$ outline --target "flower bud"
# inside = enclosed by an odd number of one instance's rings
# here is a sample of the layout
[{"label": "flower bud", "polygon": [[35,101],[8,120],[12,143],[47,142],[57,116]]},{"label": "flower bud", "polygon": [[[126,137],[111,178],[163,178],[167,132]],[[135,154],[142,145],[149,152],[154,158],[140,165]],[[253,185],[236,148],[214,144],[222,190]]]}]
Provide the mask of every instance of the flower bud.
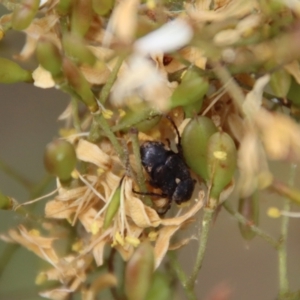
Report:
[{"label": "flower bud", "polygon": [[168,275],[169,274],[163,274],[162,272],[156,271],[154,274],[150,289],[146,296],[145,300],[167,300],[172,299],[172,293],[169,286],[170,286],[170,281]]},{"label": "flower bud", "polygon": [[86,46],[83,39],[81,37],[70,34],[65,34],[62,41],[64,50],[67,56],[74,61],[79,64],[83,64],[94,65],[96,61],[96,57],[94,55]]},{"label": "flower bud", "polygon": [[76,164],[76,153],[73,145],[66,141],[58,139],[48,144],[46,147],[44,155],[44,165],[48,172],[56,176],[63,182],[65,182],[71,179],[71,173],[74,169]]},{"label": "flower bud", "polygon": [[197,72],[192,70],[188,70],[184,75],[180,84],[174,91],[172,95],[170,100],[171,104],[171,109],[180,106],[185,106],[196,102],[200,102],[202,106],[203,97],[207,92],[209,85],[207,80],[200,76]]},{"label": "flower bud", "polygon": [[202,107],[203,101],[201,101],[203,100],[199,101],[183,106],[184,114],[186,118],[192,118],[198,114]]},{"label": "flower bud", "polygon": [[140,245],[133,254],[126,267],[125,274],[125,292],[128,300],[138,300],[145,299],[151,285],[153,275],[154,267],[154,253],[153,248],[150,243],[147,242],[140,244]]},{"label": "flower bud", "polygon": [[98,105],[90,88],[90,84],[89,84],[75,64],[70,61],[70,60],[65,58],[63,61],[63,70],[64,74],[68,81],[71,87],[73,87],[76,92],[81,98],[82,101],[87,105],[90,110],[90,111],[94,112],[98,110]]},{"label": "flower bud", "polygon": [[68,14],[71,10],[72,4],[72,0],[60,0],[56,6],[55,8],[57,12],[59,15],[64,16]]},{"label": "flower bud", "polygon": [[245,240],[251,240],[255,237],[256,233],[251,230],[251,226],[254,225],[258,226],[259,218],[259,206],[258,197],[257,193],[255,193],[250,196],[246,198],[240,198],[239,201],[238,209],[239,213],[245,217],[248,221],[248,224],[245,224],[239,223],[239,227],[241,234]]},{"label": "flower bud", "polygon": [[23,82],[32,82],[32,76],[31,72],[26,70],[22,68],[16,63],[10,60],[0,57],[0,83],[8,84],[12,83]]},{"label": "flower bud", "polygon": [[293,103],[295,107],[299,108],[300,106],[300,96],[299,98],[300,90],[300,85],[296,82],[294,78],[292,78],[291,81],[291,83],[289,91],[287,95],[287,98]]},{"label": "flower bud", "polygon": [[20,31],[25,29],[30,25],[38,10],[40,2],[39,0],[22,0],[18,6],[17,6],[13,12],[12,17],[12,25],[13,29],[17,30],[21,30]]},{"label": "flower bud", "polygon": [[98,15],[103,16],[104,16],[110,12],[110,9],[111,11],[113,7],[115,2],[114,0],[92,0],[92,5],[93,9]]},{"label": "flower bud", "polygon": [[0,190],[0,209],[3,210],[9,210],[13,208],[14,204],[14,202],[12,198],[7,196],[8,195],[4,195]]},{"label": "flower bud", "polygon": [[59,50],[53,43],[48,40],[42,38],[42,39],[39,40],[36,51],[37,58],[40,64],[43,68],[51,73],[54,78],[60,74],[62,73],[62,58]]},{"label": "flower bud", "polygon": [[210,188],[210,199],[216,203],[218,202],[220,194],[223,190],[231,181],[234,175],[236,169],[237,159],[237,153],[235,145],[231,137],[227,133],[223,132],[216,132],[209,138],[207,146],[207,164],[209,180],[208,181],[208,185]]},{"label": "flower bud", "polygon": [[75,34],[83,37],[87,32],[91,24],[92,19],[93,15],[91,0],[75,0],[74,2],[71,19],[71,32]]},{"label": "flower bud", "polygon": [[285,98],[287,95],[289,91],[291,84],[291,76],[286,70],[282,69],[280,70],[275,72],[271,74],[270,83],[270,85],[273,91],[275,96]]},{"label": "flower bud", "polygon": [[118,188],[115,191],[112,197],[109,201],[108,207],[107,207],[103,225],[103,228],[106,229],[109,227],[116,214],[118,210],[120,205],[121,189],[121,183]]},{"label": "flower bud", "polygon": [[133,127],[137,128],[139,130],[137,131],[146,132],[153,128],[160,121],[161,117],[160,115],[153,115],[153,109],[142,103],[136,105],[133,109],[128,109],[125,114],[120,120],[116,126],[116,128],[113,128],[113,131],[117,131],[122,130],[120,131],[126,132]]},{"label": "flower bud", "polygon": [[192,170],[203,178],[207,181],[209,177],[208,178],[207,161],[207,146],[209,138],[218,130],[210,118],[199,116],[190,121],[184,129],[182,135],[182,145],[184,157],[187,164]]}]

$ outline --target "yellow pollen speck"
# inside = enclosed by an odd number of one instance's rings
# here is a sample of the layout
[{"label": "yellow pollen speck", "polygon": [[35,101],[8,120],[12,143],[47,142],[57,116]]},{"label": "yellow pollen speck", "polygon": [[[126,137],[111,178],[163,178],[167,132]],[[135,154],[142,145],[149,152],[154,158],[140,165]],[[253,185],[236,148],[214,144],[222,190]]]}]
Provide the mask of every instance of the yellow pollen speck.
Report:
[{"label": "yellow pollen speck", "polygon": [[126,114],[125,110],[121,109],[118,109],[118,110],[120,117],[124,117]]},{"label": "yellow pollen speck", "polygon": [[72,171],[71,174],[72,178],[74,179],[78,179],[79,177],[78,171],[76,169]]},{"label": "yellow pollen speck", "polygon": [[99,229],[99,224],[97,222],[93,222],[91,226],[91,233],[94,235],[98,233],[100,228]]},{"label": "yellow pollen speck", "polygon": [[137,238],[130,236],[126,236],[125,239],[126,242],[131,245],[135,247],[136,247],[140,244],[140,240]]},{"label": "yellow pollen speck", "polygon": [[35,236],[40,236],[40,232],[38,230],[34,229],[33,229],[29,231],[30,235]]},{"label": "yellow pollen speck", "polygon": [[72,245],[72,251],[76,252],[80,252],[82,249],[82,242],[81,240],[76,242]]},{"label": "yellow pollen speck", "polygon": [[116,242],[122,246],[124,246],[125,242],[124,243],[124,238],[121,236],[119,232],[118,231],[115,235],[115,239],[114,244]]},{"label": "yellow pollen speck", "polygon": [[149,231],[148,237],[150,241],[156,241],[158,234],[159,233],[155,231],[151,231],[150,233]]},{"label": "yellow pollen speck", "polygon": [[184,202],[180,203],[182,204],[178,204],[176,205],[180,208],[186,207],[190,205],[190,201],[186,201]]},{"label": "yellow pollen speck", "polygon": [[275,207],[270,207],[267,212],[267,215],[272,218],[277,218],[281,216],[281,213],[279,209]]},{"label": "yellow pollen speck", "polygon": [[4,36],[4,31],[0,30],[0,40],[2,40]]},{"label": "yellow pollen speck", "polygon": [[35,280],[35,284],[38,285],[40,285],[46,282],[47,280],[47,275],[43,272],[42,272],[38,274]]},{"label": "yellow pollen speck", "polygon": [[76,135],[78,132],[77,133],[76,129],[72,129],[62,128],[59,130],[59,135],[62,137],[66,138],[72,135]]},{"label": "yellow pollen speck", "polygon": [[111,119],[112,115],[113,117],[113,112],[110,110],[105,110],[101,112],[103,113],[102,114],[105,119]]},{"label": "yellow pollen speck", "polygon": [[187,71],[186,71],[182,72],[182,73],[180,77],[182,79],[185,75]]},{"label": "yellow pollen speck", "polygon": [[257,179],[259,189],[264,189],[271,185],[271,184],[273,180],[273,175],[269,172],[260,172],[262,173],[258,174]]},{"label": "yellow pollen speck", "polygon": [[148,10],[149,9],[154,9],[156,6],[156,2],[153,0],[148,0],[147,3]]},{"label": "yellow pollen speck", "polygon": [[215,158],[217,158],[219,160],[226,160],[227,158],[227,152],[223,151],[215,151],[213,154]]},{"label": "yellow pollen speck", "polygon": [[102,168],[98,168],[97,171],[97,175],[100,176],[104,173],[105,170]]}]

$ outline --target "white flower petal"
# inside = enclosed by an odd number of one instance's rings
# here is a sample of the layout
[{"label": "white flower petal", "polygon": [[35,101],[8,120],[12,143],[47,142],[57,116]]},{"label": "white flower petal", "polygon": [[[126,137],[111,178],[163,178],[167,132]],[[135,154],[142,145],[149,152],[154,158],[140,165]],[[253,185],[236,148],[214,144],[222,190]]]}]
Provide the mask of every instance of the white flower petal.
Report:
[{"label": "white flower petal", "polygon": [[191,40],[193,36],[193,31],[190,25],[185,21],[181,19],[177,19],[164,25],[158,29],[137,40],[134,45],[134,49],[138,52],[141,52],[145,54],[166,52],[170,52],[178,49],[188,44]]}]

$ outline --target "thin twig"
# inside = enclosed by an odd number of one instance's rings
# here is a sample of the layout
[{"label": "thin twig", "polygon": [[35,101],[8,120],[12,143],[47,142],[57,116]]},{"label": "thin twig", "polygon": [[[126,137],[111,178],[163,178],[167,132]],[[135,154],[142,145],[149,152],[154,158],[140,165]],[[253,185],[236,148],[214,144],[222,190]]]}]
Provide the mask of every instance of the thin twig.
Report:
[{"label": "thin twig", "polygon": [[242,105],[244,101],[245,97],[242,91],[242,90],[232,77],[231,75],[225,67],[224,67],[219,63],[218,62],[214,63],[215,66],[214,71],[217,76],[223,84],[229,94],[234,102],[240,113],[243,114]]},{"label": "thin twig", "polygon": [[124,58],[125,57],[121,55],[118,59],[113,69],[108,78],[106,83],[102,89],[99,101],[102,105],[105,104],[106,101],[109,95],[111,89],[116,79],[120,68],[123,62]]},{"label": "thin twig", "polygon": [[16,251],[17,250],[21,247],[20,246],[19,244],[7,244],[2,252],[2,254],[0,258],[0,279],[4,271],[10,262]]},{"label": "thin twig", "polygon": [[202,226],[199,230],[198,237],[199,244],[198,246],[198,250],[194,267],[191,275],[186,284],[188,289],[193,290],[199,272],[202,266],[202,264],[206,250],[209,233],[210,228],[213,218],[214,212],[215,210],[208,208],[204,208],[204,212],[202,222]]},{"label": "thin twig", "polygon": [[32,189],[33,183],[21,174],[16,170],[0,160],[0,169],[7,175],[14,179],[22,185],[28,190]]},{"label": "thin twig", "polygon": [[185,273],[182,269],[177,259],[175,251],[170,251],[169,250],[168,255],[170,262],[170,264],[177,276],[182,285],[185,292],[188,300],[195,300],[197,299],[193,289],[188,288],[186,284],[187,280],[187,277]]},{"label": "thin twig", "polygon": [[[279,299],[285,299],[285,297],[289,291],[289,284],[287,270],[287,239],[288,233],[289,217],[285,215],[282,216],[281,228],[280,245],[278,251],[278,261],[279,265],[278,269],[279,273]],[[293,186],[294,184],[297,165],[295,164],[291,164],[290,169],[289,182],[289,186]],[[283,208],[284,211],[289,212],[290,208],[290,200],[287,198],[285,198]]]},{"label": "thin twig", "polygon": [[94,117],[94,121],[102,130],[105,136],[109,139],[113,146],[115,151],[116,151],[121,160],[124,164],[125,166],[125,154],[122,147],[121,146],[113,132],[112,133],[111,128],[106,120],[103,116],[102,114],[96,114]]},{"label": "thin twig", "polygon": [[[261,237],[272,246],[276,249],[279,249],[280,243],[278,242],[272,237],[266,233],[258,227],[254,225],[251,225],[249,228],[259,236]],[[244,225],[250,226],[249,225],[249,221],[242,215],[233,209],[228,202],[229,201],[225,201],[223,204],[223,207],[233,216],[237,219],[237,221]]]},{"label": "thin twig", "polygon": [[32,188],[30,192],[30,198],[36,198],[43,194],[43,193],[47,188],[50,184],[50,183],[54,181],[52,176],[48,174],[47,174],[33,187]]},{"label": "thin twig", "polygon": [[81,126],[79,117],[78,112],[78,100],[76,98],[72,97],[71,101],[72,105],[72,111],[73,125],[77,132],[80,133],[81,131]]}]

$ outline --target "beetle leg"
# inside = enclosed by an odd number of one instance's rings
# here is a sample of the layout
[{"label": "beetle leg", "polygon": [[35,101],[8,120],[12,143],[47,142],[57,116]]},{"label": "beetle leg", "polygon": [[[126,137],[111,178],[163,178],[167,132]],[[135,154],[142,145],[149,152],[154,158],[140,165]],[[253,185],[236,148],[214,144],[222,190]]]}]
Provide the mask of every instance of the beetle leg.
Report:
[{"label": "beetle leg", "polygon": [[132,192],[139,195],[147,196],[151,196],[165,198],[169,197],[167,195],[162,193],[162,194],[150,192],[140,192],[133,189],[132,188]]}]

